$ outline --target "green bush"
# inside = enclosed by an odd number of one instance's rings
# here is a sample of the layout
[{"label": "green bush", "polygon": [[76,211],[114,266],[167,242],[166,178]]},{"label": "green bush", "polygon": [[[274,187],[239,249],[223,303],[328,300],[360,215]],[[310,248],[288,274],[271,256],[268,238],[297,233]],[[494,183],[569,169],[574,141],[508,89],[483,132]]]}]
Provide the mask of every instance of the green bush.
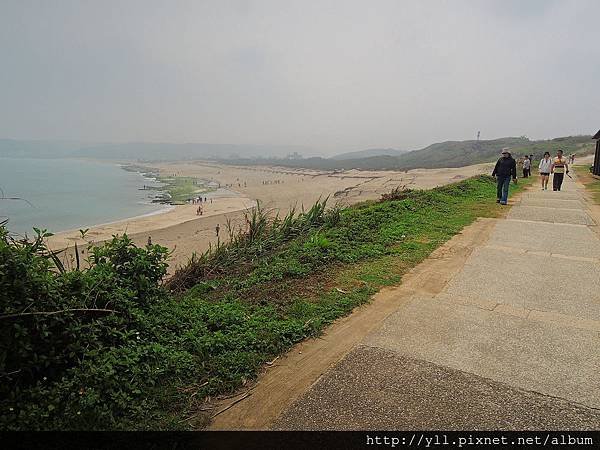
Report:
[{"label": "green bush", "polygon": [[[44,240],[49,234],[39,230],[34,241],[12,239],[4,227],[0,226],[0,366],[1,428],[37,427],[36,423],[71,407],[62,404],[75,393],[77,400],[91,404],[98,393],[85,392],[85,377],[99,368],[104,368],[104,380],[108,385],[115,376],[113,396],[119,397],[127,388],[118,387],[127,371],[111,369],[129,360],[112,357],[116,351],[135,352],[131,364],[137,363],[140,357],[151,360],[160,349],[138,349],[122,347],[135,343],[140,316],[154,304],[164,298],[166,293],[160,286],[160,281],[165,274],[167,249],[156,245],[138,249],[127,236],[114,238],[102,246],[91,249],[90,269],[65,271],[56,255],[45,246]],[[112,388],[106,384],[107,392]]]}]

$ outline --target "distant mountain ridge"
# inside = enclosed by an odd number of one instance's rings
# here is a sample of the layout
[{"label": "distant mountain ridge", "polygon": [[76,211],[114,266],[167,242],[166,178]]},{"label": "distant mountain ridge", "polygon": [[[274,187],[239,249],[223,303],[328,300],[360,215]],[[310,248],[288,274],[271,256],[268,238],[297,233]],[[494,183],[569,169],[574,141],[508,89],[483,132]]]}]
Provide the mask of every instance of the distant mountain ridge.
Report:
[{"label": "distant mountain ridge", "polygon": [[81,148],[90,144],[86,142],[79,141],[57,140],[28,140],[6,139],[0,139],[0,156],[7,157],[47,158],[59,158],[71,156],[76,151]]},{"label": "distant mountain ridge", "polygon": [[0,157],[60,158],[68,157],[119,160],[174,160],[239,158],[242,154],[251,157],[282,157],[286,155],[295,153],[300,154],[313,151],[304,147],[292,145],[248,145],[226,144],[191,143],[178,144],[174,143],[153,143],[139,142],[117,143],[94,143],[77,141],[55,140],[32,140],[0,139]]},{"label": "distant mountain ridge", "polygon": [[407,150],[401,150],[390,148],[372,148],[368,149],[342,153],[329,158],[335,160],[341,160],[358,159],[370,157],[383,156],[399,156],[409,151]]},{"label": "distant mountain ridge", "polygon": [[259,160],[242,159],[227,161],[233,164],[262,165],[278,165],[288,167],[327,170],[345,170],[352,169],[375,170],[408,170],[422,168],[462,167],[469,165],[494,161],[499,157],[502,148],[508,147],[515,157],[532,154],[537,158],[541,157],[546,150],[553,154],[560,148],[567,154],[572,153],[586,153],[592,150],[595,145],[589,135],[560,137],[548,140],[532,141],[525,137],[508,137],[490,140],[447,141],[433,144],[421,149],[404,153],[398,156],[383,155],[352,159],[342,159],[322,158],[318,157],[294,160],[264,158]]},{"label": "distant mountain ridge", "polygon": [[209,159],[232,164],[251,165],[269,165],[326,170],[354,169],[373,170],[405,170],[424,168],[458,167],[493,161],[498,158],[502,148],[508,147],[515,156],[531,154],[538,158],[546,151],[554,152],[561,148],[566,154],[590,152],[594,145],[590,135],[561,137],[548,140],[532,141],[525,137],[508,137],[490,140],[447,141],[433,144],[418,150],[404,152],[394,149],[372,149],[343,153],[330,158],[316,157],[303,158],[301,154],[311,150],[300,146],[249,145],[193,143],[184,144],[162,143],[145,143],[141,142],[93,144],[76,141],[44,141],[0,139],[0,157],[22,157],[45,158],[68,157],[120,160],[156,161]]}]

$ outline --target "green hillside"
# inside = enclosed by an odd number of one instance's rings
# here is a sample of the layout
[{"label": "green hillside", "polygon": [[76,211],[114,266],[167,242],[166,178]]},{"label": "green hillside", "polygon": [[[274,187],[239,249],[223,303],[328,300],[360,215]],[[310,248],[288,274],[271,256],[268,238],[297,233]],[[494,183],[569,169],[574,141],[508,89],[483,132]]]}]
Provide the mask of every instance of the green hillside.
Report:
[{"label": "green hillside", "polygon": [[408,152],[398,156],[383,155],[371,157],[340,160],[320,158],[312,158],[292,160],[284,159],[238,159],[227,161],[232,164],[249,165],[276,165],[288,167],[328,170],[350,169],[377,170],[407,170],[419,168],[431,168],[458,167],[487,162],[491,162],[497,159],[502,148],[509,147],[514,157],[533,154],[536,159],[541,157],[545,151],[555,154],[558,149],[562,149],[566,154],[575,153],[581,155],[590,153],[595,148],[590,136],[570,136],[544,140],[531,141],[525,137],[508,137],[491,140],[485,140],[449,141],[433,144],[422,149]]}]

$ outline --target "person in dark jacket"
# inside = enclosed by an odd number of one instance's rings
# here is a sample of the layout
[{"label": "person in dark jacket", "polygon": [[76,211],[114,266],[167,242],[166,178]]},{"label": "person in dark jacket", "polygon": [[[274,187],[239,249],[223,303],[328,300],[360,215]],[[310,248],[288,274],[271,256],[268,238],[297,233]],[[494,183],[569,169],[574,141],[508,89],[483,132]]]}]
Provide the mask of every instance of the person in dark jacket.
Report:
[{"label": "person in dark jacket", "polygon": [[501,157],[497,162],[491,175],[497,179],[497,202],[503,205],[507,204],[511,177],[516,184],[517,178],[516,162],[507,148],[502,149]]}]

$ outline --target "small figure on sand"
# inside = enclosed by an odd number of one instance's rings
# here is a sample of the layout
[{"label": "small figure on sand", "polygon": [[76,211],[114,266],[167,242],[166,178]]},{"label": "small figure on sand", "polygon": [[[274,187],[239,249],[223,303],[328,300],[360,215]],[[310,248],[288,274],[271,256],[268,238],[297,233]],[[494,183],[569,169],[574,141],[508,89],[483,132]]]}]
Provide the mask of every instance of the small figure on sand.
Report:
[{"label": "small figure on sand", "polygon": [[152,240],[151,236],[148,236],[147,241],[147,246],[152,246]]},{"label": "small figure on sand", "polygon": [[539,171],[541,180],[542,190],[547,190],[549,180],[552,167],[552,160],[550,156],[550,153],[546,151],[543,157],[540,161],[539,166]]},{"label": "small figure on sand", "polygon": [[564,175],[569,173],[569,168],[567,160],[563,155],[563,150],[557,150],[557,156],[554,158],[551,170],[553,174],[553,191],[560,191],[564,179]]},{"label": "small figure on sand", "polygon": [[220,225],[218,223],[215,228],[216,234],[217,239],[219,236],[220,229]]},{"label": "small figure on sand", "polygon": [[200,216],[203,214],[203,209],[201,204],[197,209],[196,214]]},{"label": "small figure on sand", "polygon": [[502,148],[501,157],[497,162],[491,175],[497,179],[497,203],[503,205],[507,205],[510,184],[511,176],[514,183],[517,183],[517,178],[516,161],[511,155],[508,148]]}]

